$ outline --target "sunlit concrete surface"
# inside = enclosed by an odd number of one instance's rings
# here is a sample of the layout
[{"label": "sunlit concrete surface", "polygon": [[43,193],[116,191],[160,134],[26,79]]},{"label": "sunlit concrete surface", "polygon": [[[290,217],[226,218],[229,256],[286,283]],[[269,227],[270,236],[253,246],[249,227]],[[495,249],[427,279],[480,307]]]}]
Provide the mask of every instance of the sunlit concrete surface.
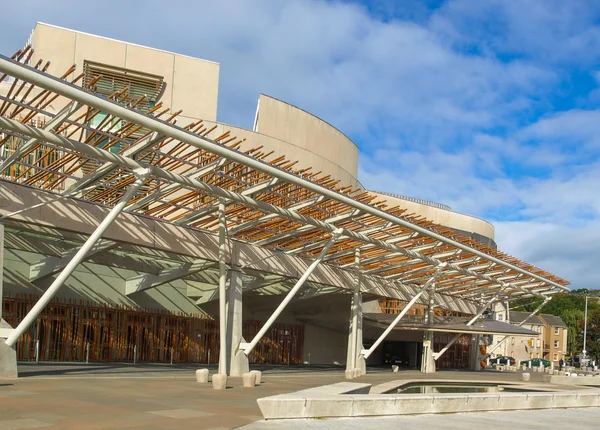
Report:
[{"label": "sunlit concrete surface", "polygon": [[447,415],[423,415],[392,417],[358,418],[331,419],[325,420],[309,420],[261,421],[242,427],[245,430],[271,429],[286,430],[300,429],[304,430],[321,429],[335,430],[372,429],[384,430],[409,429],[426,429],[431,430],[442,429],[447,430],[473,428],[536,429],[566,428],[571,429],[597,429],[600,421],[600,408],[590,408],[588,409],[550,410],[467,413]]},{"label": "sunlit concrete surface", "polygon": [[[0,380],[0,430],[37,428],[60,429],[106,429],[129,428],[160,429],[228,429],[258,422],[253,428],[278,428],[269,423],[265,425],[256,399],[345,381],[344,368],[339,366],[251,366],[252,370],[263,370],[261,385],[253,388],[242,388],[242,378],[228,378],[228,390],[214,391],[211,383],[203,384],[196,383],[195,370],[207,365],[137,365],[114,363],[58,363],[30,364],[20,363],[21,378],[14,380]],[[369,374],[354,381],[375,385],[399,379],[432,379],[441,378],[462,381],[491,380],[519,382],[519,374],[489,371],[483,372],[466,372],[446,371],[424,375],[417,371],[392,372],[389,368],[369,369]],[[532,383],[541,384],[544,374],[533,373]],[[373,428],[368,421],[350,420],[351,423],[367,423],[366,428]],[[582,387],[561,386],[566,390],[577,390]],[[215,373],[215,368],[210,366],[211,375]],[[334,421],[321,421],[328,424]]]}]

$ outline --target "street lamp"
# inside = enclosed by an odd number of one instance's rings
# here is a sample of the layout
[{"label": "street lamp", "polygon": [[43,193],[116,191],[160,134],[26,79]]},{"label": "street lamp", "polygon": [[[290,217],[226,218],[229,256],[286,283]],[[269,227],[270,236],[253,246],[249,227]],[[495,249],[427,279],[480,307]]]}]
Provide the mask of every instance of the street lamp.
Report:
[{"label": "street lamp", "polygon": [[584,325],[584,330],[583,343],[582,356],[581,365],[583,365],[585,361],[586,357],[586,344],[587,324],[587,315],[588,301],[588,297],[586,294],[585,299],[585,304]]}]

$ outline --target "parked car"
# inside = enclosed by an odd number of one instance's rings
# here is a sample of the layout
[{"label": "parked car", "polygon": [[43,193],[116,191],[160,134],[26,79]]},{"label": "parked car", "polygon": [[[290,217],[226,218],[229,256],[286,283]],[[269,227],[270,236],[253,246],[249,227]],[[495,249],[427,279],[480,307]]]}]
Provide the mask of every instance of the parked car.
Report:
[{"label": "parked car", "polygon": [[515,365],[516,361],[515,358],[508,356],[499,356],[493,359],[492,358],[492,363],[496,363],[502,365]]},{"label": "parked car", "polygon": [[527,365],[531,360],[531,366],[534,367],[539,367],[541,363],[544,367],[549,367],[551,363],[547,360],[539,358],[531,358],[533,359],[521,361],[520,365]]}]

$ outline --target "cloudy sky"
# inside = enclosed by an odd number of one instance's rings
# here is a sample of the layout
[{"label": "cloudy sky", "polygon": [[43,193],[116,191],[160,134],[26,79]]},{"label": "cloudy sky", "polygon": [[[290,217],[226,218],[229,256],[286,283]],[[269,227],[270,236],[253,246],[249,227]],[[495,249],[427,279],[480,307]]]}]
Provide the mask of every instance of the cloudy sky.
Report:
[{"label": "cloudy sky", "polygon": [[2,4],[1,54],[10,54],[22,46],[37,20],[61,26],[220,62],[219,121],[251,128],[257,97],[263,92],[315,113],[349,135],[360,147],[360,180],[366,187],[433,200],[450,205],[454,210],[485,218],[495,224],[497,241],[501,249],[573,281],[573,288],[600,288],[594,268],[600,259],[600,3],[592,0],[487,0],[383,0],[357,1],[292,0],[114,1],[93,2],[32,0]]}]

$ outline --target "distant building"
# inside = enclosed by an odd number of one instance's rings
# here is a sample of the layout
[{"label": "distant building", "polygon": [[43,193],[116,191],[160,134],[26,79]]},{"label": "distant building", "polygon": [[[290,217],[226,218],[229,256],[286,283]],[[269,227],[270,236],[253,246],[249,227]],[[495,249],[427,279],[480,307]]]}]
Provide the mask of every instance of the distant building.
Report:
[{"label": "distant building", "polygon": [[567,354],[567,344],[568,328],[561,318],[558,316],[547,314],[541,314],[540,318],[544,321],[546,326],[544,332],[544,358],[551,361],[557,362],[561,359],[565,358]]},{"label": "distant building", "polygon": [[497,304],[494,310],[494,319],[500,321],[507,322],[538,333],[538,336],[511,336],[507,338],[498,334],[493,336],[493,346],[501,342],[501,346],[496,349],[496,356],[506,355],[514,357],[518,362],[534,358],[542,358],[557,364],[559,360],[566,358],[567,348],[567,327],[559,316],[547,314],[535,315],[528,318],[531,312],[512,311],[503,304]]}]

